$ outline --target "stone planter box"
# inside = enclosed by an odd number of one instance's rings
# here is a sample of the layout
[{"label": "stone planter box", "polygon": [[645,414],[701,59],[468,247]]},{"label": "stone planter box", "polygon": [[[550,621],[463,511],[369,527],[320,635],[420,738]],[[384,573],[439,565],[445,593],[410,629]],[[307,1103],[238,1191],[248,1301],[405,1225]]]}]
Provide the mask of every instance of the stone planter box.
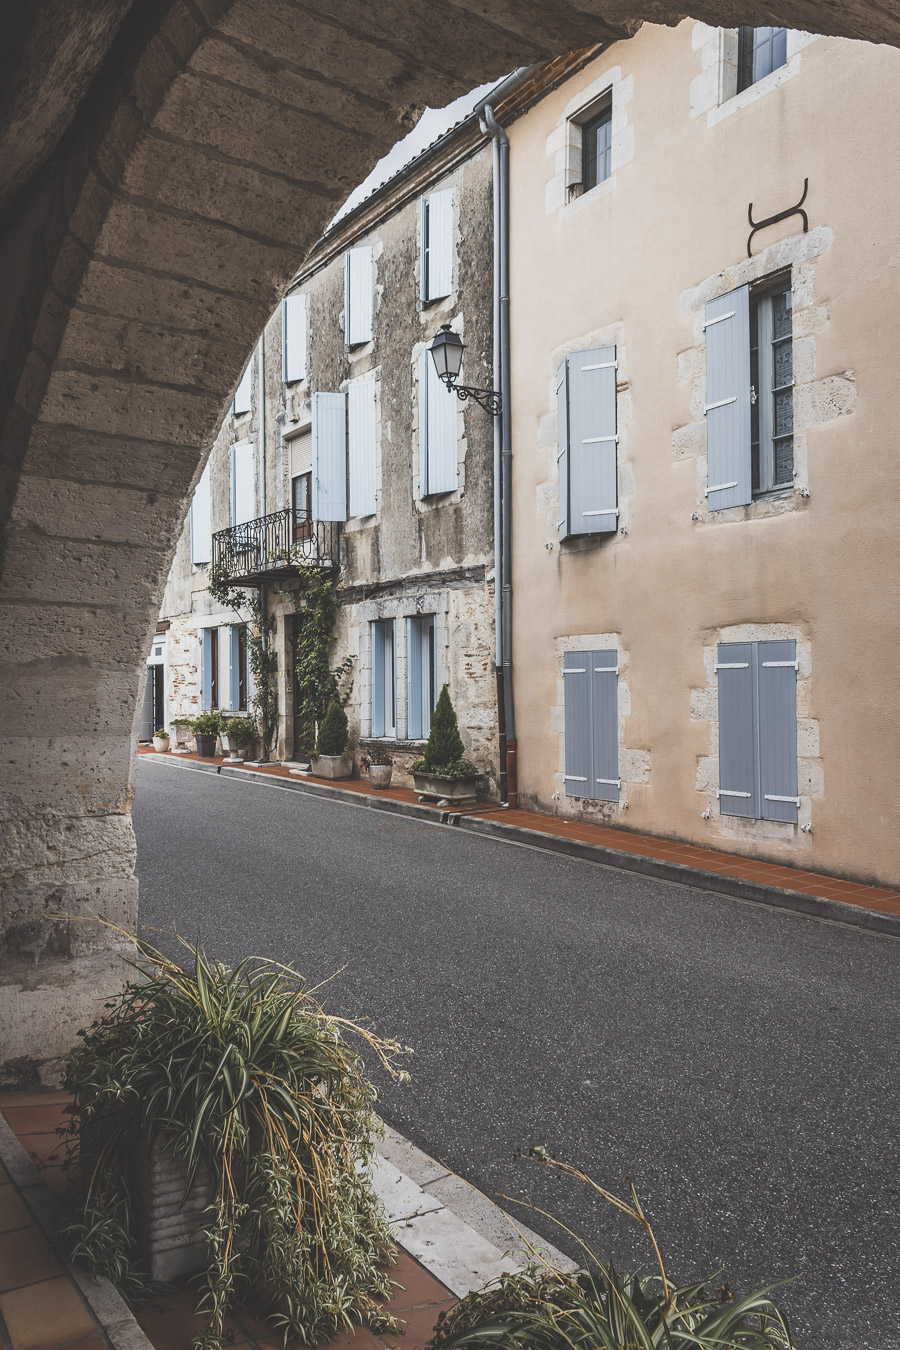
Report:
[{"label": "stone planter box", "polygon": [[146,1269],[153,1280],[167,1283],[181,1276],[201,1270],[207,1262],[206,1244],[203,1238],[204,1212],[213,1200],[212,1189],[205,1168],[199,1170],[188,1196],[184,1196],[187,1174],[186,1165],[172,1156],[158,1140],[152,1146],[145,1144],[137,1150],[134,1162],[134,1190],[137,1237]]},{"label": "stone planter box", "polygon": [[315,777],[332,780],[348,779],[352,777],[353,763],[351,759],[338,755],[320,755],[312,760],[312,772]]},{"label": "stone planter box", "polygon": [[175,744],[171,748],[171,753],[189,753],[190,749],[191,730],[189,726],[175,726],[174,729]]},{"label": "stone planter box", "polygon": [[413,774],[415,789],[421,800],[436,800],[452,804],[477,800],[477,787],[479,780],[478,776],[463,778],[448,778],[417,772]]},{"label": "stone planter box", "polygon": [[221,738],[223,749],[228,757],[227,762],[236,763],[242,763],[247,756],[250,748],[249,743],[245,742],[238,744],[231,740],[233,739],[223,732]]},{"label": "stone planter box", "polygon": [[378,789],[384,789],[390,787],[392,776],[392,765],[370,765],[368,771],[369,780],[372,787]]}]

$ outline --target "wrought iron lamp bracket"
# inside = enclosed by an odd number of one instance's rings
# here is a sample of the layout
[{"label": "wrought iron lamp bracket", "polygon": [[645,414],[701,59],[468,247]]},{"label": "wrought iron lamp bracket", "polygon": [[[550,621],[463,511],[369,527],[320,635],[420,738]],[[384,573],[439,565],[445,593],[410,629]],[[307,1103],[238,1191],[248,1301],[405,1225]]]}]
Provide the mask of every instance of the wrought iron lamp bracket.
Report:
[{"label": "wrought iron lamp bracket", "polygon": [[458,398],[464,402],[471,399],[492,416],[500,416],[502,411],[502,400],[499,391],[457,384],[450,374],[439,376],[449,391],[455,392]]}]

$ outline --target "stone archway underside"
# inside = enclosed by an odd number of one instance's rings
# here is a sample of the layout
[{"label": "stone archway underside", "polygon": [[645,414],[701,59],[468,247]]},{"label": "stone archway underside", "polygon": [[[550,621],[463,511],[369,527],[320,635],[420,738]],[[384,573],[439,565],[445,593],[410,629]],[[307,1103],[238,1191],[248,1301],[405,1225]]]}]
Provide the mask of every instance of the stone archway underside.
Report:
[{"label": "stone archway underside", "polygon": [[[676,23],[685,13],[657,0],[465,0],[336,0],[97,0],[90,8],[45,0],[10,5],[10,46],[0,107],[0,255],[4,276],[0,306],[2,469],[0,475],[2,650],[0,854],[0,1044],[8,1075],[26,1081],[67,1049],[104,989],[117,980],[115,932],[77,918],[88,913],[133,928],[137,901],[131,822],[136,695],[162,588],[188,500],[248,352],[282,289],[343,198],[414,121],[422,105],[445,103],[480,82],[573,49],[630,35],[641,20]],[[767,3],[696,0],[690,14],[713,23],[770,22],[900,45],[900,0],[771,0]]]}]

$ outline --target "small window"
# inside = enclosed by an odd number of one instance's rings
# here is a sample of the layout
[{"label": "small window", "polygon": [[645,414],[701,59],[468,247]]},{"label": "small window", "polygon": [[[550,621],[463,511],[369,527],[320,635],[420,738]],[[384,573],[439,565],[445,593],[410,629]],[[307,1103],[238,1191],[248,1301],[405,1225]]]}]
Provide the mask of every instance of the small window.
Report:
[{"label": "small window", "polygon": [[582,191],[587,192],[611,176],[611,131],[612,111],[611,100],[608,98],[603,108],[582,125]]},{"label": "small window", "polygon": [[426,739],[430,733],[432,712],[437,698],[436,671],[435,619],[433,615],[410,617],[408,632],[408,665],[407,735],[411,739]]},{"label": "small window", "polygon": [[219,709],[219,631],[216,626],[202,629],[201,636],[201,703],[204,711]]},{"label": "small window", "polygon": [[423,197],[421,203],[421,264],[420,297],[424,304],[451,295],[454,254],[453,233],[453,189],[444,189]]},{"label": "small window", "polygon": [[738,45],[738,93],[751,86],[773,71],[786,64],[787,58],[786,45],[787,29],[782,27],[744,27],[739,28]]},{"label": "small window", "polygon": [[251,411],[252,393],[253,360],[251,360],[243,373],[234,395],[232,409],[235,416],[242,415]]},{"label": "small window", "polygon": [[294,536],[296,542],[308,538],[311,532],[312,510],[312,499],[311,472],[307,472],[292,478],[292,506],[294,514]]},{"label": "small window", "polygon": [[378,737],[396,737],[395,637],[393,620],[378,620],[371,623],[371,655],[372,659],[371,686],[372,707],[371,711],[372,735]]},{"label": "small window", "polygon": [[753,496],[793,487],[793,440],[792,295],[789,281],[767,291],[751,292],[750,309],[751,451]]}]

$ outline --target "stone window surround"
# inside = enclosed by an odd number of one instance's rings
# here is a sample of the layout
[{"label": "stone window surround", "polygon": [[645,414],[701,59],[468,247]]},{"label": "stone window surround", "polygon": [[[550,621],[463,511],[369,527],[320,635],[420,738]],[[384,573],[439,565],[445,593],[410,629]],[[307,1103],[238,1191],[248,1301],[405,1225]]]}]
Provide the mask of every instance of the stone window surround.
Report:
[{"label": "stone window surround", "polygon": [[[546,513],[546,539],[544,547],[549,553],[558,547],[563,555],[583,551],[612,541],[628,534],[628,505],[635,488],[632,464],[628,460],[628,428],[632,419],[633,409],[623,322],[617,322],[574,338],[554,349],[550,355],[550,373],[547,387],[548,411],[539,418],[537,446],[547,452],[548,479],[536,488],[536,509]],[[577,537],[560,544],[558,537],[559,505],[557,370],[564,357],[591,348],[612,345],[616,346],[617,376],[617,479],[618,531],[614,533]]]},{"label": "stone window surround", "polygon": [[[419,411],[418,362],[421,352],[427,348],[440,327],[446,320],[438,303],[425,309],[429,324],[434,326],[434,331],[424,340],[414,344],[411,359],[412,381],[412,398],[411,440],[414,510],[419,514],[459,503],[462,499],[465,489],[465,465],[467,446],[464,405],[457,397],[457,449],[458,485],[455,491],[422,497],[420,492],[422,479],[419,453]],[[459,311],[450,322],[452,330],[464,339],[464,317]],[[459,380],[465,382],[465,369],[463,365]]]},{"label": "stone window surround", "polygon": [[[617,171],[634,158],[634,125],[629,122],[627,106],[633,95],[633,75],[623,76],[620,65],[610,67],[570,100],[546,142],[546,155],[553,162],[554,172],[546,184],[545,209],[548,215],[558,212],[561,220],[567,220],[574,214],[589,207],[615,188]],[[573,196],[571,190],[582,179],[582,124],[594,107],[608,93],[611,98],[612,109],[611,132],[611,175],[588,192]]]},{"label": "stone window surround", "polygon": [[818,35],[798,30],[787,29],[787,62],[743,91],[737,92],[738,72],[738,28],[713,27],[702,22],[695,22],[692,31],[692,49],[700,54],[701,72],[690,83],[690,115],[693,119],[706,113],[708,127],[714,126],[725,118],[755,103],[796,76],[800,69],[802,49],[816,40]]},{"label": "stone window surround", "polygon": [[[807,430],[852,412],[856,397],[855,374],[850,370],[817,378],[815,337],[831,322],[829,304],[815,302],[816,261],[833,247],[832,229],[822,226],[779,240],[753,257],[728,267],[681,293],[680,314],[693,320],[693,346],[677,354],[677,370],[679,382],[691,381],[690,421],[672,431],[673,460],[696,459],[696,505],[690,519],[705,525],[721,525],[776,515],[805,508],[810,495]],[[706,370],[705,309],[707,302],[746,284],[754,285],[789,270],[791,279],[793,328],[794,487],[756,497],[750,504],[709,512],[706,494],[707,480],[706,424],[704,410],[706,399]]]},{"label": "stone window surround", "polygon": [[[704,635],[703,657],[706,679],[705,685],[690,691],[690,715],[692,721],[706,723],[709,731],[709,752],[697,758],[696,786],[703,807],[701,814],[718,840],[773,843],[793,848],[808,848],[812,846],[811,830],[812,802],[824,796],[824,779],[819,747],[819,721],[812,717],[812,670],[811,647],[807,626],[776,623],[746,623],[725,626]],[[718,644],[773,640],[795,640],[798,661],[797,686],[798,790],[800,801],[797,823],[749,819],[722,814],[716,792],[718,786],[718,678],[715,668]]]},{"label": "stone window surround", "polygon": [[[628,748],[626,744],[627,720],[631,713],[631,699],[629,683],[629,656],[618,633],[560,637],[555,640],[556,686],[556,703],[550,708],[550,729],[558,734],[558,769],[554,776],[554,799],[558,814],[583,819],[589,814],[607,821],[628,809],[630,796],[636,787],[649,784],[651,762],[649,751]],[[617,697],[620,801],[611,802],[565,795],[565,684],[563,672],[565,654],[571,651],[616,649],[619,671],[617,679]]]},{"label": "stone window surround", "polygon": [[389,597],[378,600],[361,602],[358,607],[360,702],[359,706],[360,740],[369,739],[372,735],[371,702],[372,677],[371,622],[394,619],[395,630],[396,736],[377,739],[424,745],[425,739],[410,742],[407,733],[407,697],[408,681],[407,618],[423,615],[433,615],[435,620],[436,689],[448,681],[446,650],[449,638],[448,623],[449,597],[446,591],[424,593],[417,596]]}]

